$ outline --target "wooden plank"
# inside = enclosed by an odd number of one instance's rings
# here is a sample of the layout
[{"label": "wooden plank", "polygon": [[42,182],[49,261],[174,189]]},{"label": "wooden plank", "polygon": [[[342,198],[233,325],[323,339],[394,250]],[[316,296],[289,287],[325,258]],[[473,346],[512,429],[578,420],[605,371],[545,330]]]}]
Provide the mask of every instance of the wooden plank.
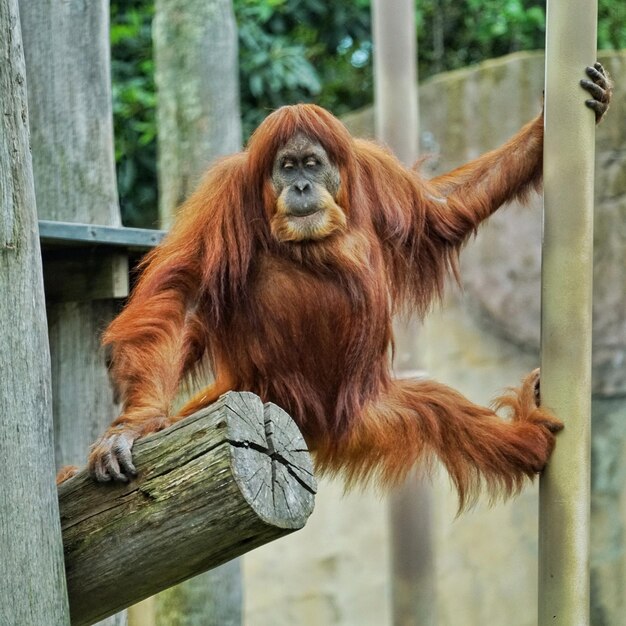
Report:
[{"label": "wooden plank", "polygon": [[89,224],[47,220],[39,220],[39,228],[41,243],[44,248],[57,247],[65,248],[79,246],[91,246],[138,250],[148,250],[159,244],[166,235],[166,231],[158,230]]},{"label": "wooden plank", "polygon": [[84,471],[60,486],[59,495],[72,623],[76,626],[92,623],[164,589],[223,563],[304,526],[313,508],[316,488],[312,462],[303,439],[292,419],[274,404],[263,405],[259,397],[247,392],[232,392],[223,396],[218,402],[163,431],[137,441],[132,449],[139,477],[127,484],[97,484]]}]

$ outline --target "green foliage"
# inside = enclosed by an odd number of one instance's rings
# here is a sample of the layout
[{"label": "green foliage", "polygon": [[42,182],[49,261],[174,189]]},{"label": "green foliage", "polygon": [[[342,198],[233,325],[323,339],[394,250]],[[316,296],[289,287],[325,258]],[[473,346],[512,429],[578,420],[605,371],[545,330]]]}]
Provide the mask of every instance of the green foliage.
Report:
[{"label": "green foliage", "polygon": [[[270,111],[286,103],[314,101],[339,115],[371,103],[373,90],[370,0],[233,0],[239,31],[241,107],[246,137]],[[125,224],[152,226],[156,221],[156,148],[155,107],[151,31],[154,0],[111,0],[112,69],[118,181],[123,216]],[[545,0],[417,0],[416,5],[420,80],[440,71],[453,69],[518,50],[542,48],[545,34]],[[626,48],[626,3],[622,0],[599,0],[599,48]]]},{"label": "green foliage", "polygon": [[538,49],[543,47],[545,32],[545,2],[541,0],[467,0],[460,2],[453,0],[423,0],[418,3],[419,74],[422,79],[438,72],[457,68],[522,49]]},{"label": "green foliage", "polygon": [[372,97],[371,46],[369,15],[369,0],[329,2],[320,0],[233,0],[239,31],[240,61],[240,78],[244,132],[248,135],[270,111],[285,103],[314,101],[340,114],[370,102]]},{"label": "green foliage", "polygon": [[142,0],[111,0],[111,20],[112,80],[116,167],[121,210],[124,223],[129,226],[155,227],[158,219],[156,169],[156,124],[155,119],[156,103],[152,49],[151,24],[154,10],[153,3]]},{"label": "green foliage", "polygon": [[599,5],[598,40],[598,47],[601,49],[619,49],[626,48],[626,5],[623,0],[600,0]]}]

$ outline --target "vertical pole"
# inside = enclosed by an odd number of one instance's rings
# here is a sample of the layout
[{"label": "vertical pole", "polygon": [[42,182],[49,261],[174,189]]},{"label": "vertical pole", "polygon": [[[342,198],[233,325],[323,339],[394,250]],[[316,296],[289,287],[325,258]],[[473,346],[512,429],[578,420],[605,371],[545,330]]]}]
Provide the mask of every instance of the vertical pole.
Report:
[{"label": "vertical pole", "polygon": [[[232,0],[156,0],[153,33],[155,64],[155,78],[159,97],[157,109],[158,142],[159,216],[162,229],[171,226],[178,205],[192,192],[210,163],[220,156],[241,150],[241,124],[238,76],[238,44],[237,27]],[[162,592],[155,597],[153,605],[154,626],[192,626],[196,624],[207,626],[239,626],[243,621],[243,595],[240,558],[229,562]],[[144,604],[144,614],[150,609]]]},{"label": "vertical pole", "polygon": [[376,136],[393,150],[400,160],[409,166],[416,160],[418,148],[418,130],[417,57],[417,47],[414,0],[374,0],[372,5],[374,54],[375,100],[375,114]]},{"label": "vertical pole", "polygon": [[156,0],[153,27],[155,78],[158,95],[157,106],[158,151],[159,214],[161,228],[170,228],[177,209],[196,187],[210,163],[220,156],[241,150],[242,134],[239,95],[238,33],[232,0]]},{"label": "vertical pole", "polygon": [[541,390],[542,402],[565,422],[565,430],[559,435],[557,445],[540,485],[540,518],[539,625],[589,625],[590,426],[591,402],[591,339],[594,147],[594,113],[584,106],[585,93],[578,85],[585,66],[594,63],[596,50],[597,0],[549,0],[548,6],[546,61],[544,171],[545,199],[542,270],[542,331]]},{"label": "vertical pole", "polygon": [[58,503],[54,485],[50,367],[40,249],[38,237],[34,182],[30,149],[25,64],[17,0],[0,0],[0,435],[0,563],[2,571],[0,586],[0,626],[49,624],[64,626],[70,624]]},{"label": "vertical pole", "polygon": [[[406,166],[411,164],[417,159],[419,126],[417,79],[417,44],[414,0],[373,0],[373,23],[376,137],[391,149]],[[393,624],[405,626],[429,626],[435,623],[435,614],[430,487],[419,478],[413,476],[390,496],[392,595]],[[404,327],[397,324],[395,331],[398,348],[396,371],[399,376],[412,376],[420,367],[415,338],[417,325],[413,322]]]},{"label": "vertical pole", "polygon": [[[33,166],[39,218],[117,226],[121,224],[115,172],[110,71],[109,1],[71,2],[19,0],[27,75]],[[69,464],[84,465],[91,444],[119,412],[111,391],[104,355],[100,346],[100,333],[117,313],[121,298],[128,294],[128,260],[126,254],[98,252],[98,262],[110,273],[105,280],[118,286],[111,298],[87,301],[64,298],[47,302],[48,326],[51,356],[52,390],[56,458],[58,466]],[[125,611],[109,618],[98,626],[123,626],[127,623]]]}]

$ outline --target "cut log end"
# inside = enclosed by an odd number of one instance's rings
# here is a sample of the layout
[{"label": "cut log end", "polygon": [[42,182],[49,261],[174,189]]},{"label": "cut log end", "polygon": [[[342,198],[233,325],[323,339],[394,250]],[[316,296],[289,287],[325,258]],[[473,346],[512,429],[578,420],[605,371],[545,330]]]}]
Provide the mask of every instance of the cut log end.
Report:
[{"label": "cut log end", "polygon": [[277,406],[271,403],[263,405],[259,398],[251,393],[229,393],[222,398],[226,408],[235,418],[229,421],[227,438],[232,447],[232,466],[233,475],[245,499],[258,516],[269,524],[282,528],[297,529],[303,527],[312,511],[317,487],[311,459],[302,436],[290,416]]}]

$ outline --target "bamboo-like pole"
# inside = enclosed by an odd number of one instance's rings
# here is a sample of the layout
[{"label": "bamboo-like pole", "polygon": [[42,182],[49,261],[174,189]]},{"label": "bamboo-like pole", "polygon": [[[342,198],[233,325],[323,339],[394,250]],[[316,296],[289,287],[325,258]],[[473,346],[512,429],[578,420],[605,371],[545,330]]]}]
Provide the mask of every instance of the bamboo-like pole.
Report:
[{"label": "bamboo-like pole", "polygon": [[374,54],[375,96],[375,121],[377,138],[390,147],[402,162],[410,166],[417,157],[418,133],[417,55],[414,0],[375,0],[372,5]]},{"label": "bamboo-like pole", "polygon": [[[374,52],[376,137],[385,144],[407,165],[411,165],[418,157],[419,119],[417,77],[417,44],[414,0],[376,0],[372,3]],[[420,477],[414,476],[391,494],[389,503],[392,577],[392,601],[393,623],[408,626],[429,626],[435,622],[434,556],[432,546],[432,517],[431,486]],[[410,376],[422,369],[415,339],[417,323],[412,321],[407,324],[396,323],[395,328],[398,350],[396,357],[395,369],[398,376]]]},{"label": "bamboo-like pole", "polygon": [[594,113],[584,106],[585,93],[578,84],[585,66],[594,63],[596,50],[597,0],[549,0],[548,5],[546,60],[544,175],[545,199],[542,270],[541,401],[566,423],[540,485],[540,518],[539,625],[589,625],[590,426],[591,402],[591,338],[594,150]]}]

